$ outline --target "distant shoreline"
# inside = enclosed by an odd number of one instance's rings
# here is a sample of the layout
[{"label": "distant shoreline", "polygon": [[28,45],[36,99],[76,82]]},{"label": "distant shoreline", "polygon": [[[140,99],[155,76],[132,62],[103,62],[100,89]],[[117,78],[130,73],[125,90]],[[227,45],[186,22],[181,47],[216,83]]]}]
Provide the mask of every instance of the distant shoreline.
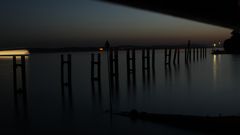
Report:
[{"label": "distant shoreline", "polygon": [[[99,46],[97,47],[70,47],[52,48],[23,48],[25,47],[19,48],[10,48],[0,49],[0,50],[4,51],[5,50],[27,50],[31,53],[42,53],[63,52],[85,52],[98,51],[100,47],[101,48],[104,48],[104,46]],[[133,49],[133,48],[137,50],[140,49],[167,49],[165,48],[171,49],[180,48],[178,49],[183,49],[187,47],[186,45],[173,45],[171,46],[114,46],[111,48],[116,48],[120,50]],[[192,48],[212,48],[209,46],[204,46],[196,45],[192,45],[191,49]]]}]

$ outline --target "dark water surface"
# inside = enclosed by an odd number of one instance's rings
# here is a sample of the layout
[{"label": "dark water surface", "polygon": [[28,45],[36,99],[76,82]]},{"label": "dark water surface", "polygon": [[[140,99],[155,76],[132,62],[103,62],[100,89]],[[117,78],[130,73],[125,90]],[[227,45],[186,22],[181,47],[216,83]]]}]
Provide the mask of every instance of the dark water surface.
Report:
[{"label": "dark water surface", "polygon": [[[158,134],[166,135],[179,134],[191,135],[204,134],[196,131],[172,127],[162,124],[157,124],[141,121],[134,121],[128,118],[113,115],[112,121],[108,112],[109,108],[109,90],[108,69],[106,51],[101,54],[102,65],[101,74],[101,89],[99,89],[97,83],[95,82],[94,90],[91,81],[91,52],[82,52],[78,53],[72,53],[72,93],[70,97],[67,87],[62,96],[61,81],[60,55],[65,53],[52,53],[40,54],[42,53],[31,54],[27,60],[27,104],[24,104],[21,95],[18,96],[17,105],[14,101],[12,66],[12,59],[4,57],[0,58],[0,105],[1,109],[0,116],[0,133],[11,133],[42,134],[47,133],[70,134]],[[183,51],[182,49],[180,63],[166,68],[164,64],[164,50],[156,50],[155,70],[154,72],[151,66],[149,75],[143,76],[142,68],[141,51],[136,51],[136,85],[128,84],[127,78],[126,57],[126,51],[119,51],[119,89],[113,89],[112,106],[113,112],[128,111],[135,109],[148,112],[167,114],[173,114],[194,115],[209,116],[240,115],[240,91],[239,87],[240,77],[240,55],[211,55],[209,49],[206,58],[192,60],[190,64],[185,64]]]}]

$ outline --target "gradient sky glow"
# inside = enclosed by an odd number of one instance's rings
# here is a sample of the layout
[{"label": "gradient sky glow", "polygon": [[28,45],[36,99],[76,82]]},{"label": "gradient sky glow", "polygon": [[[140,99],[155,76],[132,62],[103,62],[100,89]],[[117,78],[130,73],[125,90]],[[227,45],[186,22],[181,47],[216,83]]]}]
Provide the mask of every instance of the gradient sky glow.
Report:
[{"label": "gradient sky glow", "polygon": [[103,45],[105,40],[110,40],[115,45],[149,45],[172,44],[183,44],[189,39],[198,44],[210,44],[216,41],[223,40],[229,37],[231,30],[224,28],[205,24],[178,18],[165,15],[117,5],[110,4],[92,0],[0,0],[0,13],[1,17],[0,26],[0,47],[11,47],[15,46],[19,47],[40,46],[48,47],[67,46]]}]

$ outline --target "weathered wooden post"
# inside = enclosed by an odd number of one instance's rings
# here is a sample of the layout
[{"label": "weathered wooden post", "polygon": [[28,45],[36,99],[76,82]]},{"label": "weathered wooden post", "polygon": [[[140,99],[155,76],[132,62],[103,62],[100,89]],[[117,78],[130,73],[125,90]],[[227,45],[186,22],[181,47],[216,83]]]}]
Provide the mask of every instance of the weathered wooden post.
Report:
[{"label": "weathered wooden post", "polygon": [[150,69],[150,49],[148,47],[146,51],[147,51],[147,57],[146,55],[147,63],[147,67],[146,68],[149,73]]},{"label": "weathered wooden post", "polygon": [[[100,53],[96,54],[92,53],[91,56],[91,80],[94,81],[100,81],[101,79],[101,57]],[[96,58],[97,55],[97,60]],[[96,76],[95,74],[96,72]]]},{"label": "weathered wooden post", "polygon": [[135,86],[136,76],[136,58],[135,49],[128,49],[127,52],[127,77],[128,85],[130,85],[130,81],[131,83],[132,81]]},{"label": "weathered wooden post", "polygon": [[195,54],[196,56],[195,49],[197,48],[193,48],[193,61],[195,61]]},{"label": "weathered wooden post", "polygon": [[179,49],[175,48],[173,60],[173,64],[177,64],[176,63],[177,56],[180,56],[176,54],[178,54],[178,50]]},{"label": "weathered wooden post", "polygon": [[179,48],[177,52],[178,64],[180,64],[180,50]]},{"label": "weathered wooden post", "polygon": [[199,48],[195,48],[198,50],[196,50],[197,56],[197,60],[199,60]]},{"label": "weathered wooden post", "polygon": [[152,69],[155,70],[155,49],[152,49]]},{"label": "weathered wooden post", "polygon": [[[69,53],[67,56],[67,60],[64,60],[64,55],[61,55],[61,81],[62,85],[66,86],[70,88],[72,87],[71,84],[72,84],[71,80],[72,82],[71,77],[72,76],[71,73],[72,75],[71,71],[71,67],[72,65],[71,60],[71,56]],[[64,72],[65,66],[66,64],[67,66],[67,79],[66,83],[64,78],[66,77],[65,76]]]},{"label": "weathered wooden post", "polygon": [[203,48],[201,46],[200,51],[200,57],[202,60],[203,54]]},{"label": "weathered wooden post", "polygon": [[185,48],[185,63],[188,63],[188,48]]},{"label": "weathered wooden post", "polygon": [[191,40],[188,40],[188,61],[191,62],[192,53],[191,52]]},{"label": "weathered wooden post", "polygon": [[167,50],[169,49],[165,49],[165,66],[168,66],[166,65],[170,66],[171,59],[171,55],[172,49]]},{"label": "weathered wooden post", "polygon": [[[20,117],[20,107],[24,108],[22,109],[24,120],[28,120],[28,109],[27,98],[26,75],[26,62],[25,55],[18,56],[14,55],[13,58],[13,76],[14,98],[14,102],[15,110],[17,118],[18,120]],[[21,78],[21,86],[22,87],[18,88],[18,79],[17,69],[20,68]],[[19,104],[19,96],[21,96],[22,100],[22,105]],[[17,57],[20,57],[20,63],[17,62]]]},{"label": "weathered wooden post", "polygon": [[[62,53],[61,58],[61,84],[62,92],[61,90],[62,96],[62,101],[64,111],[65,109],[65,87],[68,88],[68,92],[67,90],[68,96],[68,103],[71,110],[72,108],[72,80],[72,59],[71,54],[68,54],[66,58],[66,61],[64,56]],[[65,68],[67,68],[67,70],[65,73]],[[65,82],[65,78],[67,79]],[[67,77],[64,76],[66,75]]]},{"label": "weathered wooden post", "polygon": [[119,77],[118,62],[118,50],[116,49],[111,48],[109,51],[110,67],[110,72],[112,82],[111,80],[112,84],[113,82],[112,86],[114,87],[115,85],[118,90],[119,81]]}]

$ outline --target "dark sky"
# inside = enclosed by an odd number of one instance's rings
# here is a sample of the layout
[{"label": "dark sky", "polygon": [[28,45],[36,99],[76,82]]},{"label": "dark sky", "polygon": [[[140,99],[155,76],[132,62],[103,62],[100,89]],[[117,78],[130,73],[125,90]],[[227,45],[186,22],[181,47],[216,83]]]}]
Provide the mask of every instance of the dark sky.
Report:
[{"label": "dark sky", "polygon": [[64,46],[79,46],[102,45],[108,39],[115,45],[148,45],[171,44],[180,44],[185,43],[189,39],[198,44],[211,44],[216,41],[223,40],[229,37],[231,30],[229,29],[219,27],[191,21],[151,12],[117,5],[110,4],[92,0],[0,0],[0,13],[1,17],[0,26],[1,35],[0,42],[0,47],[12,47],[47,46],[51,47]]}]

